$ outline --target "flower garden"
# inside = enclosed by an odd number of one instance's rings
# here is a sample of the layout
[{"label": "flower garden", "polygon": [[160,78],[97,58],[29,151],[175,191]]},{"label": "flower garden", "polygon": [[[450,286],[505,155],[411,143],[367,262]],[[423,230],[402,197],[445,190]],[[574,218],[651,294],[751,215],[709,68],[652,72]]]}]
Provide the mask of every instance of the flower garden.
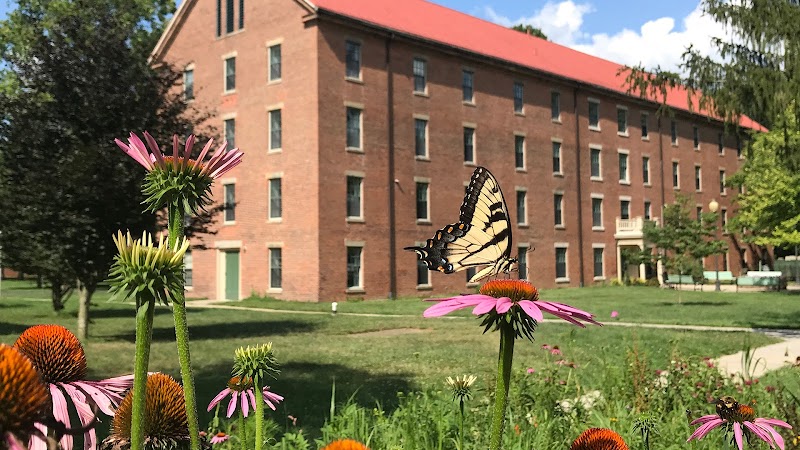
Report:
[{"label": "flower garden", "polygon": [[[189,308],[182,292],[182,257],[188,245],[182,237],[183,215],[209,205],[212,181],[241,162],[243,153],[210,143],[192,160],[193,137],[182,147],[174,137],[172,157],[163,155],[153,137],[133,135],[119,147],[148,171],[144,187],[149,211],[168,209],[169,233],[157,242],[146,234],[140,240],[120,232],[114,240],[120,253],[109,275],[111,299],[97,314],[97,338],[84,347],[65,326],[72,317],[48,315],[30,288],[22,286],[0,302],[5,326],[0,331],[0,449],[50,448],[119,449],[459,449],[516,449],[739,448],[800,448],[800,368],[787,367],[757,379],[749,373],[726,377],[715,366],[713,357],[776,341],[764,335],[601,326],[627,316],[626,303],[619,297],[612,312],[592,310],[591,303],[568,306],[571,289],[544,294],[525,281],[500,279],[486,282],[477,293],[425,303],[409,301],[397,306],[417,314],[382,318],[323,314],[263,313]],[[596,288],[632,302],[649,293],[663,297],[652,288]],[[696,299],[708,314],[729,303],[717,294],[699,294]],[[761,313],[787,312],[750,305]],[[787,325],[767,314],[762,320]],[[683,305],[666,305],[677,312]],[[694,313],[690,320],[706,320]]]}]

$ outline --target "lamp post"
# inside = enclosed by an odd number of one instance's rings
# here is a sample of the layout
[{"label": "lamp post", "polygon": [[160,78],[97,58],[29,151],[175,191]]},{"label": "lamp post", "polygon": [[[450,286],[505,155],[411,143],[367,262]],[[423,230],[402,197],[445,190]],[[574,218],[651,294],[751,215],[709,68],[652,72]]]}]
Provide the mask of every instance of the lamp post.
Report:
[{"label": "lamp post", "polygon": [[[715,291],[721,291],[719,276],[719,254],[717,253],[715,260],[715,272],[716,276],[715,287]],[[719,204],[716,200],[712,199],[708,206],[710,211],[716,214],[719,208]],[[716,236],[716,231],[715,234]]]}]

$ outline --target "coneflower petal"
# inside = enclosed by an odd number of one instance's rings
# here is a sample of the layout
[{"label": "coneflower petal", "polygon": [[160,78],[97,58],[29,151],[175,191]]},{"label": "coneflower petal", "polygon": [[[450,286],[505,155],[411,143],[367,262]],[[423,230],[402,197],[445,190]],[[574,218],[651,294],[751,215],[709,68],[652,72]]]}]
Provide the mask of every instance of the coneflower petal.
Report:
[{"label": "coneflower petal", "polygon": [[240,394],[234,393],[234,395],[240,395],[241,406],[244,417],[248,417],[249,411],[249,401],[246,392],[241,392]]},{"label": "coneflower petal", "polygon": [[541,310],[537,306],[534,302],[527,300],[522,300],[517,302],[524,312],[530,317],[539,322],[543,321],[543,315]]},{"label": "coneflower petal", "polygon": [[775,430],[769,426],[765,426],[759,423],[754,424],[764,430],[768,432],[774,441],[777,446],[782,450],[784,450],[785,446],[785,442],[783,436]]},{"label": "coneflower petal", "polygon": [[[56,384],[48,384],[53,402],[53,415],[56,420],[61,422],[68,428],[72,427],[66,400],[62,392]],[[60,441],[61,447],[64,448],[72,448],[72,436],[68,434],[65,434]]]},{"label": "coneflower petal", "polygon": [[751,431],[762,440],[768,443],[771,448],[774,448],[775,446],[771,437],[770,434],[757,425],[748,421],[744,421],[743,423],[745,427]]},{"label": "coneflower petal", "polygon": [[708,421],[696,429],[692,434],[687,440],[687,443],[693,439],[701,440],[713,429],[725,422],[718,417],[716,419]]},{"label": "coneflower petal", "polygon": [[236,392],[233,392],[228,406],[227,413],[227,417],[230,418],[235,410],[237,403],[238,396]]},{"label": "coneflower petal", "polygon": [[225,388],[218,394],[212,400],[209,404],[207,410],[208,411],[210,412],[223,398],[231,392],[231,389],[227,388]]},{"label": "coneflower petal", "polygon": [[743,445],[742,432],[741,425],[738,421],[733,423],[734,433],[734,437],[739,450],[743,450]]}]

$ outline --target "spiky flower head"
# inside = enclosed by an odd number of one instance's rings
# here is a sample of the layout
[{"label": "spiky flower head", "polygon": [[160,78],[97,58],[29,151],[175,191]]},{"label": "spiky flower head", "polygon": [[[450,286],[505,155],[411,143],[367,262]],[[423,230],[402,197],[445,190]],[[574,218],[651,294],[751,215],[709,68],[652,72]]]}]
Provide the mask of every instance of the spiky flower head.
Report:
[{"label": "spiky flower head", "polygon": [[499,299],[504,298],[510,299],[511,307],[506,311],[500,312],[496,310],[490,311],[485,315],[481,324],[484,328],[484,332],[491,330],[498,330],[503,322],[510,324],[513,328],[516,337],[524,336],[532,341],[537,321],[520,306],[519,301],[539,301],[538,289],[526,280],[500,279],[490,281],[481,286],[480,294]]},{"label": "spiky flower head", "polygon": [[[171,376],[160,373],[155,373],[148,376],[146,386],[145,412],[143,419],[143,426],[145,438],[145,450],[180,449],[189,449],[189,430],[182,387]],[[101,449],[114,450],[130,445],[133,402],[133,391],[131,390],[122,401],[112,421],[110,436],[101,444]]]},{"label": "spiky flower head", "polygon": [[274,378],[279,373],[278,364],[274,354],[271,341],[270,343],[253,346],[241,347],[235,351],[234,366],[233,364],[232,375],[242,380],[251,380],[260,387],[262,387],[262,381],[268,375]]},{"label": "spiky flower head", "polygon": [[370,450],[365,445],[357,441],[350,439],[341,439],[333,442],[326,446],[321,450]]},{"label": "spiky flower head", "polygon": [[173,135],[173,149],[172,156],[164,156],[155,140],[149,133],[145,132],[144,136],[148,146],[135,134],[131,133],[127,144],[116,138],[115,143],[127,154],[148,170],[142,191],[147,197],[144,202],[148,211],[156,211],[168,205],[182,202],[184,210],[196,213],[211,202],[211,186],[214,180],[230,170],[241,162],[243,154],[238,148],[227,150],[227,141],[220,145],[208,161],[203,161],[213,144],[213,139],[209,140],[196,159],[190,159],[196,138],[190,135],[181,151],[177,135]]},{"label": "spiky flower head", "polygon": [[472,395],[471,391],[471,387],[477,379],[477,377],[473,375],[465,375],[462,377],[457,376],[454,380],[451,376],[446,378],[446,383],[453,393],[453,400],[457,399],[461,402],[471,399]]},{"label": "spiky flower head", "polygon": [[118,254],[115,259],[110,272],[110,278],[112,298],[119,298],[126,299],[132,296],[136,296],[138,307],[143,300],[152,298],[167,305],[172,301],[183,301],[183,257],[189,246],[189,242],[185,237],[176,241],[175,246],[171,249],[162,234],[156,247],[150,234],[145,232],[140,239],[133,239],[129,232],[124,236],[120,230],[113,239],[118,249]]},{"label": "spiky flower head", "polygon": [[628,450],[628,447],[620,435],[612,430],[605,428],[591,428],[584,431],[573,443],[569,450]]},{"label": "spiky flower head", "polygon": [[23,444],[27,443],[30,437],[35,431],[34,424],[46,418],[50,405],[50,398],[48,390],[31,361],[15,348],[4,344],[0,344],[0,449],[13,439]]},{"label": "spiky flower head", "polygon": [[74,334],[64,327],[59,325],[36,325],[25,330],[16,340],[14,347],[27,357],[39,371],[44,381],[48,383],[68,382],[85,379],[87,371],[87,362],[84,350],[80,342]]}]

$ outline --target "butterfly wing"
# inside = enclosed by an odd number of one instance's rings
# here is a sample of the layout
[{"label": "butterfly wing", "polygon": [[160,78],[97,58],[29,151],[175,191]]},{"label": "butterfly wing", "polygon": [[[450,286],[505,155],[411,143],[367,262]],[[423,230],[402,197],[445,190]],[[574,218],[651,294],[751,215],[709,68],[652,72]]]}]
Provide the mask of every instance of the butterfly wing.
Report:
[{"label": "butterfly wing", "polygon": [[513,261],[510,257],[512,237],[508,211],[501,189],[495,177],[486,168],[478,167],[472,176],[460,210],[459,222],[451,224],[437,231],[433,238],[429,239],[424,247],[406,247],[406,249],[415,251],[430,270],[438,270],[444,273],[452,273],[474,266],[491,265],[478,273],[471,281],[475,281],[500,271],[507,271]]}]

